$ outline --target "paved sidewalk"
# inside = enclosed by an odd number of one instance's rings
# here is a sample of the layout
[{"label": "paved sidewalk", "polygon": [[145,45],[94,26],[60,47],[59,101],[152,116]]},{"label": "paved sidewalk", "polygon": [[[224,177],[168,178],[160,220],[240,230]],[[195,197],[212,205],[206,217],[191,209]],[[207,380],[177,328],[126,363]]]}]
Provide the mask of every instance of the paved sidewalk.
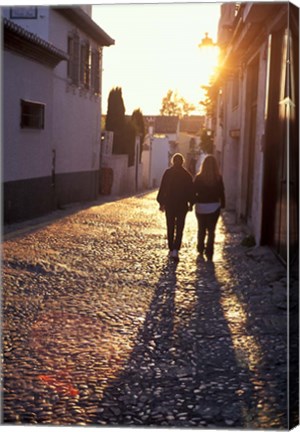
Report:
[{"label": "paved sidewalk", "polygon": [[3,407],[5,424],[148,426],[214,428],[273,428],[277,430],[287,427],[287,316],[286,271],[268,248],[246,248],[240,244],[246,233],[234,223],[232,214],[225,212],[219,222],[214,263],[199,260],[196,251],[196,220],[193,213],[188,214],[179,264],[169,263],[167,257],[165,220],[155,201],[156,192],[71,210],[65,217],[57,219],[54,215],[37,226],[19,226],[17,231],[7,233],[3,246],[3,346],[4,356]]}]

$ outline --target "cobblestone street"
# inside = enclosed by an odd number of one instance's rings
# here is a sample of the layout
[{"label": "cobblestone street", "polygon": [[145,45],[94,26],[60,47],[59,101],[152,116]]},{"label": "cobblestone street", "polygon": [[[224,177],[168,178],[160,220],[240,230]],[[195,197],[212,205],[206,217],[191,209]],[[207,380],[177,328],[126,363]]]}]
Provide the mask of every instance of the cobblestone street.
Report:
[{"label": "cobblestone street", "polygon": [[196,220],[194,212],[188,213],[179,264],[169,263],[167,256],[165,215],[157,210],[156,191],[145,194],[77,209],[38,227],[8,234],[3,240],[3,424],[82,425],[141,425],[211,428],[287,428],[287,321],[286,270],[268,249],[240,246],[245,235],[242,228],[234,224],[232,214],[224,212],[218,224],[214,262],[198,261],[196,247]]}]

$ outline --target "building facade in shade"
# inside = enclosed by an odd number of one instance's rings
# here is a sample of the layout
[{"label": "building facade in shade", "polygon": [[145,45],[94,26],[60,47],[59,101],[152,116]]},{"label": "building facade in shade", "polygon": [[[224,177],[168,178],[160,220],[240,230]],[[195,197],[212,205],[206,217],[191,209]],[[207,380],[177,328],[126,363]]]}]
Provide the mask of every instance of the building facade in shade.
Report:
[{"label": "building facade in shade", "polygon": [[101,79],[103,47],[111,46],[114,42],[92,19],[90,7],[8,7],[2,8],[3,32],[3,204],[4,222],[9,223],[38,216],[69,203],[95,199],[99,192],[99,171],[101,124]]},{"label": "building facade in shade", "polygon": [[269,245],[286,261],[290,250],[292,260],[297,255],[298,245],[298,188],[299,176],[298,163],[299,109],[298,105],[299,85],[299,8],[288,2],[263,3],[257,2],[245,2],[243,3],[226,3],[221,6],[221,15],[219,23],[218,44],[221,49],[219,73],[215,78],[212,90],[216,102],[213,121],[215,153],[219,161],[224,178],[228,208],[236,212],[237,220],[245,222],[253,234],[257,245]]}]

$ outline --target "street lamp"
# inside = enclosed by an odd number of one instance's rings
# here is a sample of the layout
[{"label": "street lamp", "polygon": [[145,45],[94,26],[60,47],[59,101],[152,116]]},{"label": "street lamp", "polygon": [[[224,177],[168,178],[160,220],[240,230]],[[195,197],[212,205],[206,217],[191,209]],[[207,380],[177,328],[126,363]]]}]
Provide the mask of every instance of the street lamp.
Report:
[{"label": "street lamp", "polygon": [[[213,40],[209,35],[208,32],[205,32],[200,44],[198,46],[200,49],[201,54],[200,54],[203,59],[203,67],[201,70],[202,74],[204,68],[207,75],[205,85],[202,85],[202,88],[207,90],[207,89],[211,88],[214,77],[218,63],[219,49],[218,45]],[[210,98],[206,105],[205,116],[205,128],[203,136],[204,143],[207,147],[207,151],[211,152],[211,147],[213,143],[214,138],[213,121],[213,116],[211,112],[210,112],[213,108],[213,104]],[[208,93],[203,96],[208,99]]]},{"label": "street lamp", "polygon": [[197,45],[200,49],[201,53],[201,57],[204,59],[205,63],[205,70],[210,69],[209,71],[209,75],[211,75],[214,71],[214,70],[218,63],[219,49],[219,48],[218,44],[214,42],[212,38],[209,36],[208,32],[204,32],[205,36],[206,37],[202,38],[201,43]]},{"label": "street lamp", "polygon": [[202,39],[200,44],[198,44],[203,56],[207,56],[214,59],[214,62],[216,65],[219,52],[219,48],[218,44],[214,42],[212,38],[210,37],[209,36],[208,32],[205,32],[205,37],[203,38]]},{"label": "street lamp", "polygon": [[215,47],[217,44],[213,42],[212,37],[211,39],[208,35],[208,32],[205,32],[205,36],[201,41],[201,43],[197,46],[201,49],[202,48],[208,48]]},{"label": "street lamp", "polygon": [[212,76],[215,75],[218,66],[219,60],[219,56],[220,50],[218,44],[210,37],[208,32],[205,32],[203,37],[197,47],[200,49],[200,58],[203,59],[201,67],[201,71],[199,71],[202,75],[206,74],[205,82],[202,82],[203,85],[208,84],[211,80]]}]

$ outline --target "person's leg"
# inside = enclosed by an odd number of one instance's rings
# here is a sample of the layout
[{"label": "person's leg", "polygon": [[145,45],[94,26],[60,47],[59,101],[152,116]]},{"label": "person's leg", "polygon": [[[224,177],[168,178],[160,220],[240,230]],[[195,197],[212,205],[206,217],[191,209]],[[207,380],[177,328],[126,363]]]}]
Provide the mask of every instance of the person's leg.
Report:
[{"label": "person's leg", "polygon": [[197,249],[200,254],[203,254],[204,250],[204,243],[206,232],[206,219],[204,214],[196,214],[198,223],[197,243]]},{"label": "person's leg", "polygon": [[166,216],[167,228],[167,232],[168,246],[170,251],[172,251],[174,248],[174,241],[175,221],[175,217],[174,212],[170,211],[171,210],[166,210]]},{"label": "person's leg", "polygon": [[217,223],[220,214],[220,210],[219,208],[216,212],[207,215],[208,217],[207,223],[208,235],[206,250],[206,254],[208,259],[211,260],[213,256],[214,252],[215,231]]},{"label": "person's leg", "polygon": [[185,222],[186,215],[186,211],[178,213],[177,213],[176,217],[176,221],[175,223],[176,227],[176,231],[174,245],[174,249],[179,251],[181,247],[183,233]]}]

